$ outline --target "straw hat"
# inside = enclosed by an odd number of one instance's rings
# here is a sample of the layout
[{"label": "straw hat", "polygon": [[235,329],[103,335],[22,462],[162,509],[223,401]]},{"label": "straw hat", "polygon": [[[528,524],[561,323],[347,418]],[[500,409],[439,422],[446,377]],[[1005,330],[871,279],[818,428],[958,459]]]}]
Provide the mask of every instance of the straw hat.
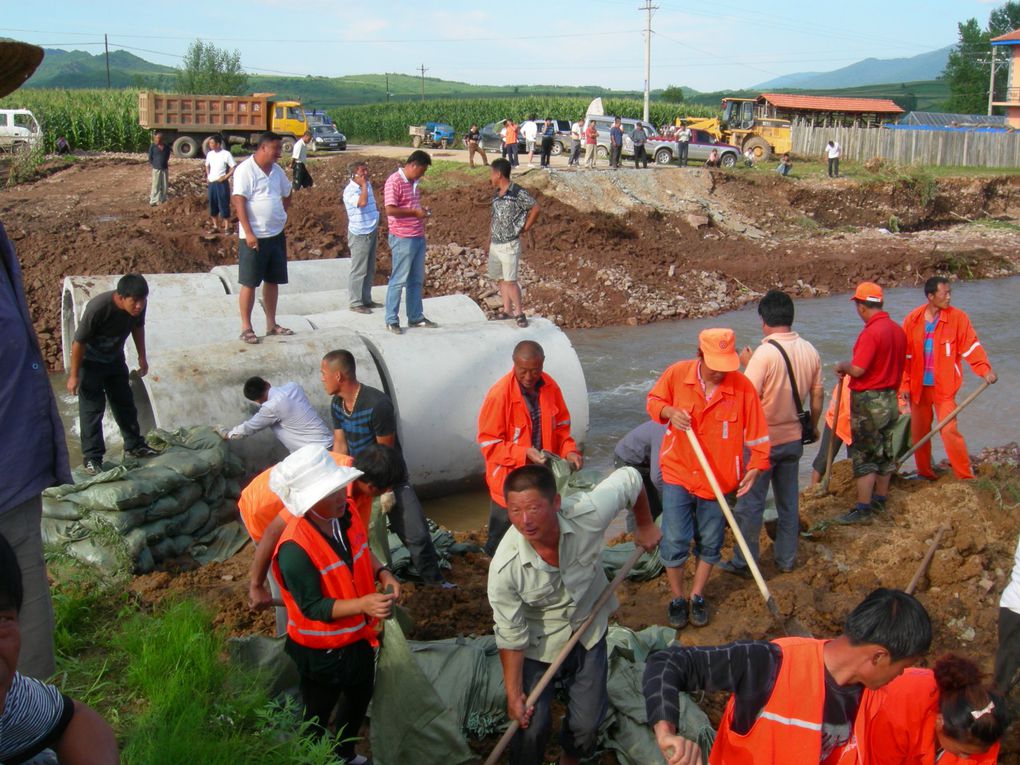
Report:
[{"label": "straw hat", "polygon": [[303,516],[321,500],[339,491],[363,475],[362,471],[337,465],[324,447],[316,445],[308,445],[294,452],[272,469],[269,480],[269,488],[280,497],[288,511],[295,516]]},{"label": "straw hat", "polygon": [[20,42],[0,42],[0,97],[6,96],[20,87],[33,73],[43,59],[44,51],[40,47]]}]

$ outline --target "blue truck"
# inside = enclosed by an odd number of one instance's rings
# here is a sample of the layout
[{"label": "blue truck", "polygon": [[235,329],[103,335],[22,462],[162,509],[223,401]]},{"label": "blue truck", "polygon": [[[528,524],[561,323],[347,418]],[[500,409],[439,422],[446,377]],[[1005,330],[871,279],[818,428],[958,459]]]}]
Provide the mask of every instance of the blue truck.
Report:
[{"label": "blue truck", "polygon": [[447,148],[453,146],[455,141],[455,132],[452,126],[446,123],[436,122],[428,122],[423,125],[414,125],[409,127],[412,147],[419,148],[423,146],[431,148]]}]

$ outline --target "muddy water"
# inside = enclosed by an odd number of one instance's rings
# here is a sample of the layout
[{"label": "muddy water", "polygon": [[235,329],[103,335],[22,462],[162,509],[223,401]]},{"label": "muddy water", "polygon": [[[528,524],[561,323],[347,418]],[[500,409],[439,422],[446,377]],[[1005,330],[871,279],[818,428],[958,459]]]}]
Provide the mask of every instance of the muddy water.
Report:
[{"label": "muddy water", "polygon": [[[607,472],[611,468],[613,448],[620,437],[645,419],[645,395],[658,376],[672,362],[695,355],[698,332],[709,327],[729,327],[736,331],[738,346],[755,345],[761,340],[761,326],[754,303],[746,308],[709,318],[637,326],[568,331],[584,370],[589,391],[591,426],[584,446],[587,465]],[[1020,382],[1020,319],[1015,305],[1020,293],[1020,277],[953,284],[953,303],[968,313],[1001,381],[981,395],[961,416],[960,425],[971,452],[1019,439],[1020,400],[1013,386]],[[850,356],[853,343],[862,326],[846,295],[796,301],[795,329],[814,344],[822,357],[826,397],[835,383],[834,363]],[[458,530],[477,528],[487,520],[487,494],[476,493],[430,501],[425,511],[438,522]],[[924,300],[922,287],[887,290],[886,308],[897,322]],[[806,484],[818,445],[810,445],[802,462],[802,486]],[[968,368],[964,373],[963,395],[979,384]],[[936,460],[945,456],[939,437],[934,438]],[[913,470],[912,459],[904,469]]]}]

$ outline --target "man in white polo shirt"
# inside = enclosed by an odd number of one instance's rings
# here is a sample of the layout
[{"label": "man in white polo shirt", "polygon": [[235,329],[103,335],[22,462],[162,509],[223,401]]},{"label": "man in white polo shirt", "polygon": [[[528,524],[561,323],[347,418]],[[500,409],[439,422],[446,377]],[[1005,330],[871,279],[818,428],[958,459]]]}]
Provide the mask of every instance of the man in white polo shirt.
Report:
[{"label": "man in white polo shirt", "polygon": [[229,229],[230,209],[230,189],[229,180],[233,173],[236,163],[230,151],[223,148],[223,143],[221,135],[215,135],[209,138],[210,149],[206,156],[205,163],[208,186],[208,199],[210,218],[210,227],[213,232],[220,232],[220,227],[216,218],[222,219],[222,233],[227,234]]},{"label": "man in white polo shirt", "polygon": [[343,200],[348,216],[348,244],[351,255],[351,264],[348,289],[350,310],[367,315],[375,305],[371,293],[376,267],[376,253],[379,215],[372,187],[368,165],[360,160],[351,166],[351,179],[343,193]]},{"label": "man in white polo shirt", "polygon": [[263,303],[267,324],[267,335],[292,335],[293,331],[276,323],[279,286],[288,282],[286,247],[284,228],[290,203],[291,185],[282,169],[277,163],[281,156],[281,136],[268,130],[260,136],[255,154],[235,169],[232,201],[239,224],[239,301],[242,327],[241,342],[257,345],[260,341],[250,324],[257,286],[263,283]]}]

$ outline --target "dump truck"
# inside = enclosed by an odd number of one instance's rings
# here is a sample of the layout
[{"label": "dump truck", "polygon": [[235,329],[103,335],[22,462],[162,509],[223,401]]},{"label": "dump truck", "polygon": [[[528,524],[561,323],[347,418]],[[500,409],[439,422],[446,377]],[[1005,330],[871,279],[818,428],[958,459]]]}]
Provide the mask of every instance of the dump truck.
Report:
[{"label": "dump truck", "polygon": [[284,156],[289,155],[296,141],[309,129],[305,113],[300,102],[292,100],[273,100],[274,93],[258,93],[248,96],[165,94],[148,91],[139,93],[139,123],[144,129],[161,132],[165,142],[171,143],[174,156],[189,158],[200,156],[209,138],[216,133],[222,135],[226,144],[252,145],[260,134],[270,130],[282,136]]},{"label": "dump truck", "polygon": [[721,142],[738,146],[742,152],[752,151],[756,161],[764,161],[770,159],[773,154],[781,154],[789,152],[792,145],[791,132],[791,122],[785,119],[756,117],[755,112],[757,98],[724,98],[722,102],[723,110],[722,118],[677,118],[676,124],[685,123],[688,128],[706,131]]}]

